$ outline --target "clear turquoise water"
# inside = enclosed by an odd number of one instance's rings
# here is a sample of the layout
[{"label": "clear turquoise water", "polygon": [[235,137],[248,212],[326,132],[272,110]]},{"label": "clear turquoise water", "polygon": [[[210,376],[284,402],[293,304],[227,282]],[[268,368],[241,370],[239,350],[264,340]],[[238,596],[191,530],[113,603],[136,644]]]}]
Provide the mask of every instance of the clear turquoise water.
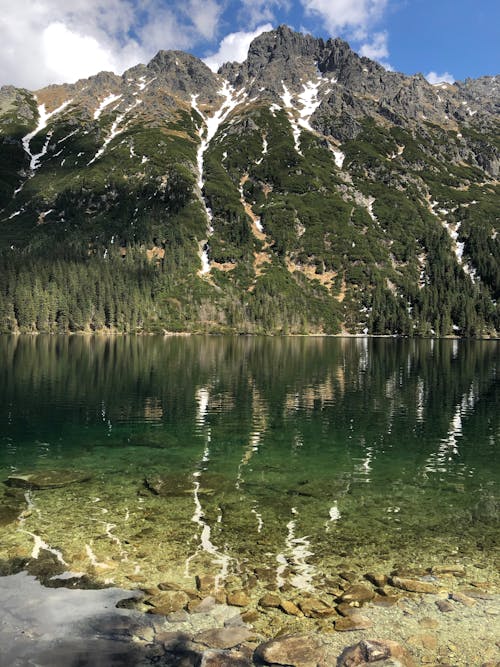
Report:
[{"label": "clear turquoise water", "polygon": [[[429,566],[450,559],[493,570],[498,550],[498,454],[500,438],[499,344],[493,341],[403,341],[391,339],[259,338],[236,337],[138,338],[38,337],[0,338],[0,472],[4,480],[11,473],[38,470],[76,470],[91,473],[90,481],[61,488],[23,493],[21,520],[7,521],[0,528],[0,560],[32,554],[40,539],[63,559],[68,569],[94,572],[121,585],[131,576],[151,581],[209,571],[222,578],[266,567],[279,586],[285,581],[298,588],[314,588],[338,568],[391,568],[396,564]],[[160,496],[147,489],[144,480],[163,482]],[[13,505],[6,486],[0,493],[0,507]]]}]

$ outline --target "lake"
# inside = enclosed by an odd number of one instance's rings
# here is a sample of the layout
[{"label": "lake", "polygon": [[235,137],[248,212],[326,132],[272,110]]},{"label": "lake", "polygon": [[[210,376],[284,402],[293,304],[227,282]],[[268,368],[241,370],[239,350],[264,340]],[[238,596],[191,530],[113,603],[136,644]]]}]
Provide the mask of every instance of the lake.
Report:
[{"label": "lake", "polygon": [[0,560],[3,574],[17,570],[22,559],[49,554],[54,567],[131,589],[165,580],[186,581],[204,573],[214,575],[217,586],[235,578],[280,589],[321,590],[330,575],[344,570],[388,572],[395,567],[428,567],[450,561],[481,569],[493,578],[498,536],[498,450],[500,438],[499,344],[495,341],[224,337],[76,337],[41,336],[0,338],[0,470],[2,481],[14,478],[0,489]]}]

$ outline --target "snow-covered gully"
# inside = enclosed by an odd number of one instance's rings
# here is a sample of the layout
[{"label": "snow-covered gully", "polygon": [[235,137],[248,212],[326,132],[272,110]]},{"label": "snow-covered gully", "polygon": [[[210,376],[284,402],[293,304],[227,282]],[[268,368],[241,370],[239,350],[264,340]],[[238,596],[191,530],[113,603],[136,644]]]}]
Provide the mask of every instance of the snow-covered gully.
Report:
[{"label": "snow-covered gully", "polygon": [[[208,206],[205,198],[203,192],[205,182],[204,171],[204,155],[209,146],[210,142],[216,134],[219,128],[224,122],[237,105],[241,103],[247,94],[242,90],[236,92],[232,86],[225,80],[219,93],[224,99],[223,103],[213,115],[209,116],[202,111],[198,105],[198,95],[192,95],[191,100],[192,109],[198,113],[202,119],[202,123],[198,128],[198,135],[200,139],[200,144],[197,151],[198,185],[206,215],[208,225],[207,236],[210,237],[214,230],[212,225],[213,215],[211,210]],[[204,275],[209,273],[211,269],[209,254],[208,238],[200,242],[200,256],[202,267],[200,271],[200,275]]]}]

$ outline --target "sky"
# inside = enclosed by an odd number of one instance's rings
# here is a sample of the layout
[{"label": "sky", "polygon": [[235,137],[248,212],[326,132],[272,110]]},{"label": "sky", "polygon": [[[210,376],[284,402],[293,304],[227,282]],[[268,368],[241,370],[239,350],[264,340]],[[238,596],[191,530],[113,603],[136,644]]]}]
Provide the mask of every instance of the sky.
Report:
[{"label": "sky", "polygon": [[496,0],[267,0],[184,0],[177,2],[170,0],[0,0],[0,86],[10,84],[35,90],[51,83],[73,82],[104,70],[119,73],[140,62],[147,63],[159,49],[181,49],[202,58],[214,70],[224,62],[232,60],[244,61],[251,40],[260,33],[283,24],[318,37],[340,37],[348,41],[354,50],[381,63],[387,68],[410,74],[423,73],[430,82],[462,80],[468,77],[499,74],[500,70],[500,2]]}]

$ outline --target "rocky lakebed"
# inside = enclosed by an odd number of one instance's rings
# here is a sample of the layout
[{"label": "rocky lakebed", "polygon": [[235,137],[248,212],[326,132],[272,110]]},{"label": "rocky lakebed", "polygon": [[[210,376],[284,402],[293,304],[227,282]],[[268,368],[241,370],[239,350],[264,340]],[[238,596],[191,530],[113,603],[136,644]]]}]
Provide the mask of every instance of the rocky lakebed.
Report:
[{"label": "rocky lakebed", "polygon": [[[84,485],[92,484],[92,477],[83,472],[47,471],[12,474],[5,483],[1,516],[2,542],[0,589],[3,611],[0,633],[2,667],[34,665],[41,667],[147,665],[190,667],[249,667],[253,665],[292,667],[352,667],[374,663],[377,667],[433,665],[493,667],[500,664],[500,599],[498,571],[485,555],[467,550],[452,553],[436,563],[436,555],[417,550],[411,563],[382,557],[366,568],[359,554],[342,553],[338,568],[318,564],[313,581],[304,579],[304,561],[290,559],[279,569],[243,558],[236,567],[223,561],[199,515],[202,549],[183,570],[161,550],[150,521],[140,520],[133,533],[141,538],[132,556],[132,537],[118,537],[117,523],[107,522],[92,541],[85,535],[86,549],[72,550],[71,534],[79,531],[82,538],[88,507],[80,500],[80,515],[72,503],[82,496],[93,497],[93,493],[79,494]],[[162,498],[162,480],[146,478],[136,494],[145,504]],[[170,511],[176,513],[175,494],[171,495]],[[63,500],[72,511],[63,513]],[[128,523],[133,510],[126,509]]]}]

